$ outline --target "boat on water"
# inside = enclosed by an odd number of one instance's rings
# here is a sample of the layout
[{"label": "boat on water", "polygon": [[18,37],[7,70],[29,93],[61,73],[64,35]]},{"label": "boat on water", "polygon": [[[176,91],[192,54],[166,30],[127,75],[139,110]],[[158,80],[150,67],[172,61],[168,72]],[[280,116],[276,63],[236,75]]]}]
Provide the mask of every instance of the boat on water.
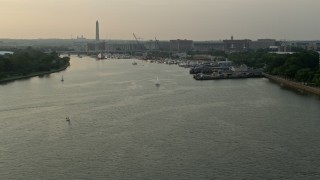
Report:
[{"label": "boat on water", "polygon": [[71,125],[71,121],[68,115],[66,118],[66,122],[70,125]]},{"label": "boat on water", "polygon": [[64,81],[63,74],[61,77],[61,82],[63,82]]},{"label": "boat on water", "polygon": [[155,86],[158,87],[160,86],[160,82],[157,76],[157,80],[155,82]]},{"label": "boat on water", "polygon": [[105,59],[105,57],[103,53],[99,53],[97,56],[97,60],[101,60]]},{"label": "boat on water", "polygon": [[133,63],[132,61],[132,65],[137,65],[137,62],[134,61]]}]

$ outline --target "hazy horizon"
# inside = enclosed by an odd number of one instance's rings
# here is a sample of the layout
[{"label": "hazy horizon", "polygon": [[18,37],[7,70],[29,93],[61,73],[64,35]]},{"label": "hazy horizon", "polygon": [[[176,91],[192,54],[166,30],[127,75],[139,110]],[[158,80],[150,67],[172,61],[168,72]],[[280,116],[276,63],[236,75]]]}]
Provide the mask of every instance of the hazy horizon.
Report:
[{"label": "hazy horizon", "polygon": [[203,40],[218,40],[229,39],[232,34],[236,40],[245,38],[252,39],[271,38],[276,39],[299,40],[319,40],[320,24],[313,20],[317,18],[320,5],[320,0],[284,0],[280,1],[276,0],[193,0],[83,0],[70,0],[66,1],[58,0],[0,0],[0,20],[1,24],[0,35],[0,39],[68,39],[83,35],[87,39],[95,39],[95,23],[98,19],[100,27],[100,39],[107,39],[133,40],[132,32],[147,41],[156,37],[160,40],[180,39]]}]

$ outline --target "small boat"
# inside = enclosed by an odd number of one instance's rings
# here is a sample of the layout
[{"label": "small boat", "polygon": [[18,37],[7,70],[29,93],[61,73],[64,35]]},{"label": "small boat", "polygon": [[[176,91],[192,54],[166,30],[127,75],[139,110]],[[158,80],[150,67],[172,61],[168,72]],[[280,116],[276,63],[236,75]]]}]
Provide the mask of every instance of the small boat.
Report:
[{"label": "small boat", "polygon": [[62,83],[64,80],[63,76],[62,74],[61,81]]},{"label": "small boat", "polygon": [[158,76],[156,82],[155,80],[155,84],[158,88],[160,86],[160,82],[158,78]]},{"label": "small boat", "polygon": [[133,63],[132,61],[132,65],[137,65],[137,62],[134,61]]},{"label": "small boat", "polygon": [[66,122],[70,125],[71,125],[71,121],[69,117],[67,115],[66,120]]},{"label": "small boat", "polygon": [[105,59],[105,57],[103,53],[99,53],[97,56],[97,60],[101,60]]}]

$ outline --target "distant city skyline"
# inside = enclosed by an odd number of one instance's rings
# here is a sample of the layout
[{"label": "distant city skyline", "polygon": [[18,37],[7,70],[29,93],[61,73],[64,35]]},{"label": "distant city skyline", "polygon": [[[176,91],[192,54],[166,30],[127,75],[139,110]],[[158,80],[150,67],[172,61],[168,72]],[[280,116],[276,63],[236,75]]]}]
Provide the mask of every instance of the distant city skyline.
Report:
[{"label": "distant city skyline", "polygon": [[132,32],[144,40],[150,40],[156,37],[160,40],[180,39],[203,40],[219,40],[228,39],[233,35],[235,39],[261,39],[265,38],[295,40],[320,40],[320,25],[317,21],[320,4],[319,0],[225,0],[110,0],[70,0],[66,1],[60,0],[0,0],[0,19],[1,25],[0,34],[0,38],[23,39],[53,38],[66,39],[75,38],[82,35],[88,39],[96,39],[96,21],[99,20],[100,39],[114,39],[133,40]]}]

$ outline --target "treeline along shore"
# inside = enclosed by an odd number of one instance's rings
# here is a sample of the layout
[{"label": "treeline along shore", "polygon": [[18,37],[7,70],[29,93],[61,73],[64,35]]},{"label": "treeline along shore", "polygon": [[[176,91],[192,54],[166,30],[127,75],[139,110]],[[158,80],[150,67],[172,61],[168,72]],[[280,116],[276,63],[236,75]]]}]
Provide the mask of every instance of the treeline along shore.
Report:
[{"label": "treeline along shore", "polygon": [[245,63],[250,65],[254,67],[263,67],[264,71],[263,75],[267,78],[279,84],[299,91],[311,93],[318,95],[320,95],[320,80],[319,53],[315,51],[306,50],[302,49],[298,49],[297,51],[291,54],[277,54],[268,52],[262,50],[254,52],[248,52],[232,54],[228,57],[237,63]]},{"label": "treeline along shore", "polygon": [[58,54],[54,52],[50,53],[46,53],[30,48],[22,50],[18,50],[12,54],[0,55],[0,83],[4,83],[16,80],[42,75],[48,74],[64,70],[70,65],[69,60],[70,62],[70,57],[65,57],[61,58]]},{"label": "treeline along shore", "polygon": [[318,52],[314,51],[301,50],[291,54],[279,54],[271,53],[266,51],[248,52],[230,54],[228,58],[234,62],[239,64],[243,63],[248,65],[252,67],[259,67],[264,68],[264,72],[267,74],[277,76],[294,81],[301,82],[306,85],[310,85],[320,87],[320,75],[319,60],[319,56]]},{"label": "treeline along shore", "polygon": [[272,81],[273,81],[279,84],[289,88],[297,90],[301,92],[305,92],[314,94],[320,96],[320,88],[318,87],[316,87],[308,86],[300,82],[295,82],[291,80],[286,79],[281,77],[269,75],[270,74],[263,73],[264,76]]}]

